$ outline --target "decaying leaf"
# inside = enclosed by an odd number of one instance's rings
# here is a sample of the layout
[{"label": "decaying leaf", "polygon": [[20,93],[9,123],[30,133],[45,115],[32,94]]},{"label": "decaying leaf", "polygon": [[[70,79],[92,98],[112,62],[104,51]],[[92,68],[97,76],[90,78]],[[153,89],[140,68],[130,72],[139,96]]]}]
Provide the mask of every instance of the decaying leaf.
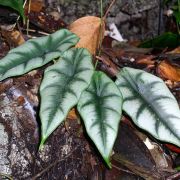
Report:
[{"label": "decaying leaf", "polygon": [[144,57],[139,57],[141,58],[137,59],[137,64],[144,64],[145,65],[154,67],[155,62],[151,59],[153,59],[153,56],[151,55],[144,55]]},{"label": "decaying leaf", "polygon": [[78,118],[75,108],[73,108],[73,110],[72,108],[68,114],[68,117],[67,118],[72,120],[76,120]]},{"label": "decaying leaf", "polygon": [[[158,167],[157,166],[156,162],[153,157],[149,150],[143,142],[137,133],[138,131],[132,127],[127,124],[122,122],[120,126],[120,130],[117,137],[114,147],[114,154],[112,157],[112,159],[121,164],[122,164],[130,170],[136,174],[144,178],[149,180],[160,179],[160,177],[164,177],[166,173],[161,174]],[[158,154],[158,155],[163,153],[162,152]],[[144,135],[146,138],[148,137]],[[127,145],[128,143],[128,147],[127,149]]]},{"label": "decaying leaf", "polygon": [[104,53],[102,53],[100,57],[98,56],[96,56],[96,59],[98,59],[101,70],[105,72],[108,72],[108,75],[111,77],[115,76],[118,72],[118,68],[119,69],[114,62],[112,62],[108,55]]},{"label": "decaying leaf", "polygon": [[[30,11],[36,12],[40,12],[44,6],[45,6],[43,1],[41,0],[31,0],[30,7]],[[29,5],[29,4],[28,2],[25,6],[25,12],[28,13]]]},{"label": "decaying leaf", "polygon": [[180,46],[178,47],[173,50],[167,53],[170,54],[178,54],[179,53],[180,55]]},{"label": "decaying leaf", "polygon": [[94,55],[95,54],[97,49],[99,46],[101,39],[103,39],[104,35],[105,28],[104,21],[103,23],[99,17],[91,16],[87,16],[79,19],[72,23],[69,27],[70,31],[74,33],[79,37],[80,37],[80,41],[76,44],[76,48],[77,47],[87,48],[90,52],[90,53]]},{"label": "decaying leaf", "polygon": [[166,61],[163,61],[159,64],[158,69],[158,74],[162,77],[166,79],[168,79],[174,81],[180,81],[180,68],[171,64],[170,63]]},{"label": "decaying leaf", "polygon": [[10,30],[6,28],[8,27],[2,26],[1,27],[1,33],[4,38],[5,38],[9,45],[11,45],[15,46],[15,47],[20,45],[24,43],[25,42],[24,38],[20,32],[16,30]]}]

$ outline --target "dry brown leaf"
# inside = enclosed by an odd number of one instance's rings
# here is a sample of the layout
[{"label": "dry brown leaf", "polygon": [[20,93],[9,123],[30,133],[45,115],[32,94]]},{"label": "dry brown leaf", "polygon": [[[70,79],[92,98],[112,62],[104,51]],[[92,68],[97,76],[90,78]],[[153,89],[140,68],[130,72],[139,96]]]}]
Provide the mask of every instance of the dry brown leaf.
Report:
[{"label": "dry brown leaf", "polygon": [[172,81],[180,81],[180,68],[176,66],[171,65],[170,63],[166,61],[162,61],[159,65],[158,68],[158,72],[160,76],[166,79],[168,79]]},{"label": "dry brown leaf", "polygon": [[136,60],[137,64],[145,65],[146,67],[146,68],[150,69],[154,67],[155,65],[155,61],[151,60],[155,57],[152,55],[143,55],[141,56],[140,57],[140,58]]},{"label": "dry brown leaf", "polygon": [[67,118],[72,120],[76,120],[77,118],[77,116],[75,108],[74,108],[68,113],[68,117]]},{"label": "dry brown leaf", "polygon": [[[101,36],[104,37],[105,28],[104,21],[102,24],[102,29],[101,26],[101,20],[99,17],[91,16],[87,16],[79,19],[74,22],[69,26],[69,30],[77,35],[80,39],[80,40],[76,45],[75,47],[79,47],[86,48],[90,51],[91,54],[95,55],[96,53],[96,51],[99,46],[101,38]],[[101,34],[102,32],[102,36]]]},{"label": "dry brown leaf", "polygon": [[26,3],[25,8],[25,12],[28,13],[28,9],[31,11],[36,12],[40,12],[45,5],[44,4],[43,0],[31,0],[30,6],[30,10],[29,7],[29,3]]},{"label": "dry brown leaf", "polygon": [[170,54],[180,54],[180,46],[175,49],[167,53]]},{"label": "dry brown leaf", "polygon": [[24,43],[25,42],[24,38],[20,32],[16,30],[9,30],[3,29],[1,26],[1,33],[4,38],[5,38],[8,43],[9,44],[14,46],[18,46]]}]

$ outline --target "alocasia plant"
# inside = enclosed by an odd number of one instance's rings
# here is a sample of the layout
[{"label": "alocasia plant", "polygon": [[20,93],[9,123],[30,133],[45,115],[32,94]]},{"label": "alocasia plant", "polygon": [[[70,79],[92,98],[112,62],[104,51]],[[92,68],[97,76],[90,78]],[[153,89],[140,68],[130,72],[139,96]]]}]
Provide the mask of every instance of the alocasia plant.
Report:
[{"label": "alocasia plant", "polygon": [[43,144],[46,139],[58,126],[66,117],[71,108],[76,105],[82,92],[87,88],[90,82],[94,69],[91,59],[91,55],[89,53],[86,49],[77,49],[73,48],[65,52],[58,62],[46,69],[44,74],[44,78],[41,84],[40,91],[41,96],[41,100],[40,115],[42,123],[42,139],[41,144]]},{"label": "alocasia plant", "polygon": [[122,108],[122,96],[118,88],[111,79],[106,76],[103,72],[96,71],[93,75],[91,82],[89,86],[82,94],[78,103],[78,110],[83,120],[88,134],[93,141],[106,162],[110,165],[109,159],[118,131],[118,127],[120,120]]},{"label": "alocasia plant", "polygon": [[179,146],[180,144],[180,112],[178,104],[176,100],[167,87],[163,81],[159,78],[153,75],[143,71],[126,67],[119,73],[116,82],[117,85],[121,91],[123,96],[123,109],[132,119],[136,125],[152,134],[156,138],[165,141],[170,142]]},{"label": "alocasia plant", "polygon": [[51,35],[34,39],[32,39],[28,41],[22,45],[14,49],[10,50],[8,54],[2,60],[1,58],[0,69],[0,80],[10,77],[24,74],[25,73],[29,72],[29,71],[42,66],[46,64],[56,58],[60,57],[61,54],[77,43],[79,39],[78,37],[67,30],[63,29],[65,30],[58,31]]},{"label": "alocasia plant", "polygon": [[58,31],[51,35],[30,40],[18,47],[10,51],[4,58],[0,60],[0,81],[10,77],[21,75],[44,65],[56,58],[55,64],[49,67],[45,70],[44,75],[40,88],[41,101],[40,106],[40,115],[42,128],[41,135],[41,148],[49,135],[65,120],[70,109],[76,105],[84,123],[87,133],[94,143],[109,167],[110,167],[110,156],[118,131],[119,124],[123,110],[130,116],[136,125],[148,132],[156,138],[162,141],[169,142],[174,144],[180,147],[180,112],[177,101],[168,89],[163,81],[157,77],[144,71],[126,67],[121,70],[117,77],[116,83],[112,81],[109,77],[102,72],[94,70],[91,54],[85,48],[71,48],[78,42],[79,38],[74,34],[67,30],[63,29]]}]

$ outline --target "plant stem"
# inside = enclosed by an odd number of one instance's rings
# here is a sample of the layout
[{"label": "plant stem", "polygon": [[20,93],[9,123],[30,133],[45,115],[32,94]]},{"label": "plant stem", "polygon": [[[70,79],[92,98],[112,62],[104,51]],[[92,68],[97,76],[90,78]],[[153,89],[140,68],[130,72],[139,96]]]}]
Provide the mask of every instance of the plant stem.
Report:
[{"label": "plant stem", "polygon": [[0,173],[0,176],[3,177],[4,177],[10,180],[13,180],[13,178],[9,175],[2,173]]},{"label": "plant stem", "polygon": [[[26,28],[27,36],[29,35],[29,19],[27,19],[27,24]],[[29,0],[28,9],[28,15],[30,13],[31,9],[31,0]]]},{"label": "plant stem", "polygon": [[[180,34],[180,23],[176,20],[177,28],[179,36]],[[178,0],[178,10],[180,14],[180,0]]]},{"label": "plant stem", "polygon": [[99,47],[99,51],[98,55],[102,54],[101,53],[101,51],[103,36],[103,32],[104,34],[103,29],[104,21],[103,16],[104,12],[103,11],[103,0],[100,0],[100,8],[101,6],[100,13],[101,20],[100,25],[100,38]]},{"label": "plant stem", "polygon": [[[104,16],[103,7],[103,0],[100,0],[100,13],[101,21],[99,34],[100,34],[99,49],[97,56],[100,56],[101,52],[103,38],[104,34],[103,36],[104,30],[103,32],[104,22],[111,8],[115,2],[117,0],[112,0],[108,8],[105,13],[105,14]],[[95,68],[96,69],[98,63],[98,59],[96,59]]]},{"label": "plant stem", "polygon": [[[98,56],[100,56],[101,52],[102,43],[103,37],[103,26],[104,22],[103,13],[104,15],[103,10],[103,0],[100,0],[100,16],[101,20],[100,24],[100,28],[99,32],[100,36],[99,47],[98,46],[99,51],[98,52]],[[96,69],[98,63],[98,59],[96,59],[95,68]]]}]

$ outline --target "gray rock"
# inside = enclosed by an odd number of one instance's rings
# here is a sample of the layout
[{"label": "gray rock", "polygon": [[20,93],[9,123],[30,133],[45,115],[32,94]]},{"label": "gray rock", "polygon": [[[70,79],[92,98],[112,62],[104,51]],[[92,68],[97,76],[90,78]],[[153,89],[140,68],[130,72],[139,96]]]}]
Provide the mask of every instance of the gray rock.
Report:
[{"label": "gray rock", "polygon": [[[108,15],[106,22],[109,23],[115,23],[119,29],[122,34],[128,39],[145,39],[157,35],[158,31],[158,26],[159,18],[158,20],[159,6],[159,0],[151,0],[153,1],[145,0],[116,0],[115,4],[112,7]],[[56,4],[60,5],[62,12],[60,17],[68,23],[68,24],[81,17],[88,15],[100,16],[100,6],[99,1],[95,0],[60,0],[58,1],[56,0]],[[110,2],[109,0],[105,0],[103,3],[104,11],[106,11],[108,7]],[[163,26],[161,31],[164,31]],[[49,2],[52,4],[54,2]]]},{"label": "gray rock", "polygon": [[116,15],[115,20],[115,24],[119,25],[120,24],[124,22],[125,22],[129,21],[131,17],[128,15],[124,13],[120,12]]},{"label": "gray rock", "polygon": [[10,79],[2,83],[1,82],[0,95],[0,178],[1,180],[3,175],[11,177],[15,180],[24,180],[37,179],[41,180],[58,179],[81,179],[89,179],[93,176],[94,170],[98,168],[91,165],[92,157],[95,164],[99,165],[101,164],[98,160],[98,156],[94,154],[88,142],[83,136],[81,128],[77,121],[68,121],[67,119],[69,129],[68,132],[63,124],[48,138],[43,149],[38,151],[39,141],[40,141],[39,134],[39,126],[37,123],[39,119],[34,107],[38,107],[38,91],[42,75],[40,71],[35,71],[18,78]]}]

